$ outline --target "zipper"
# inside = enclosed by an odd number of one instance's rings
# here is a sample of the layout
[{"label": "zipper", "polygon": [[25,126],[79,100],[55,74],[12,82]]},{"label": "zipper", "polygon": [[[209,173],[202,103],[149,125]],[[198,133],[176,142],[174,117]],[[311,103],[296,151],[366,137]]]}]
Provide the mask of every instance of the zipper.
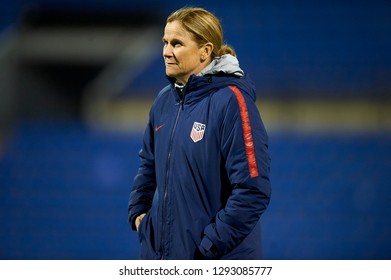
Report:
[{"label": "zipper", "polygon": [[169,175],[170,169],[170,165],[172,150],[173,140],[175,132],[178,122],[180,114],[183,108],[183,100],[181,99],[179,103],[175,105],[179,105],[173,129],[170,138],[168,154],[167,159],[166,169],[165,188],[163,197],[162,216],[162,221],[161,244],[161,259],[164,259],[165,248],[164,247],[164,237],[166,229],[165,221],[166,211],[166,207],[168,192]]}]

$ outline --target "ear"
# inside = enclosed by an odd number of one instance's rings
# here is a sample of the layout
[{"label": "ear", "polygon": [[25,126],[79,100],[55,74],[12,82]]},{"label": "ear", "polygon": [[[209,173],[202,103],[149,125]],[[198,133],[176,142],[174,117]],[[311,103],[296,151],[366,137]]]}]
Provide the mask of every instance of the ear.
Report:
[{"label": "ear", "polygon": [[213,51],[213,47],[214,47],[212,43],[210,42],[208,42],[204,44],[201,48],[201,60],[204,61],[211,57],[211,55]]}]

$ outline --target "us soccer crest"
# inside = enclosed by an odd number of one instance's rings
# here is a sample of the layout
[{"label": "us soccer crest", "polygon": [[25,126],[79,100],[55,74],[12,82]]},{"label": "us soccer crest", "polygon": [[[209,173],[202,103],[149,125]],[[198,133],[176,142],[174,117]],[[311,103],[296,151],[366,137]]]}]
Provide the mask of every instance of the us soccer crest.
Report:
[{"label": "us soccer crest", "polygon": [[201,123],[195,122],[194,123],[191,132],[190,136],[191,138],[194,142],[197,142],[203,139],[205,131],[206,125]]}]

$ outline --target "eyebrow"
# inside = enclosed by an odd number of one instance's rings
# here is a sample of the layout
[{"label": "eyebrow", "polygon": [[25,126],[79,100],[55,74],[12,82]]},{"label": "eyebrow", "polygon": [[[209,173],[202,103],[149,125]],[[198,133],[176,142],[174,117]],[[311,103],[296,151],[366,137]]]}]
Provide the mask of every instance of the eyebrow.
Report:
[{"label": "eyebrow", "polygon": [[[170,42],[176,44],[175,43],[185,44],[184,43],[182,40],[176,38],[173,38]],[[165,42],[169,42],[169,41],[163,37],[162,36],[162,41]]]}]

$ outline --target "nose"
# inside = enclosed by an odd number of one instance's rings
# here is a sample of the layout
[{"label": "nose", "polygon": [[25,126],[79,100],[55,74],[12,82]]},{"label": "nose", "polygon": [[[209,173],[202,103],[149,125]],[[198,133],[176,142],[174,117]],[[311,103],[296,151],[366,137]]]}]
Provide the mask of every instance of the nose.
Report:
[{"label": "nose", "polygon": [[172,46],[169,44],[165,44],[163,47],[163,56],[166,57],[171,57],[173,56],[172,51]]}]

